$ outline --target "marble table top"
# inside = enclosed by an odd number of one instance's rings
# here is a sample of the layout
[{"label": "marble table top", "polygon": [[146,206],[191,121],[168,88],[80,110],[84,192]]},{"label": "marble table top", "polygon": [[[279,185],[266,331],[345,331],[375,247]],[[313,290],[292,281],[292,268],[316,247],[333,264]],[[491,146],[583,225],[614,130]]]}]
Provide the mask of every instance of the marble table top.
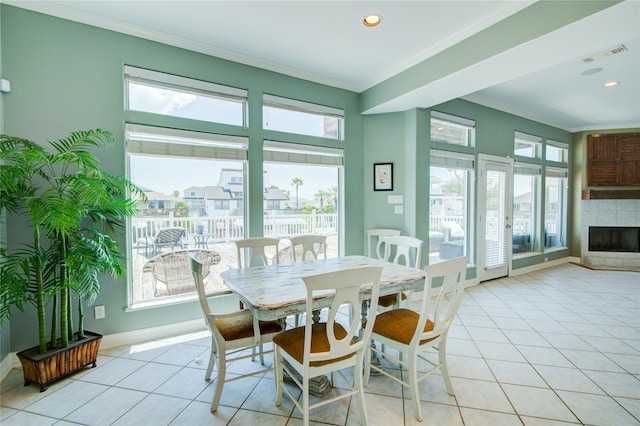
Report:
[{"label": "marble table top", "polygon": [[[306,289],[301,277],[357,267],[374,266],[383,266],[380,282],[380,296],[406,290],[420,290],[424,288],[425,271],[363,256],[348,256],[335,258],[256,267],[249,269],[232,269],[222,272],[221,276],[230,290],[261,320],[272,320],[298,313],[304,313],[306,305]],[[328,294],[325,298],[321,298],[313,303],[319,308],[330,306],[332,295]],[[369,299],[371,292],[371,286],[366,287],[361,288],[361,299]]]}]

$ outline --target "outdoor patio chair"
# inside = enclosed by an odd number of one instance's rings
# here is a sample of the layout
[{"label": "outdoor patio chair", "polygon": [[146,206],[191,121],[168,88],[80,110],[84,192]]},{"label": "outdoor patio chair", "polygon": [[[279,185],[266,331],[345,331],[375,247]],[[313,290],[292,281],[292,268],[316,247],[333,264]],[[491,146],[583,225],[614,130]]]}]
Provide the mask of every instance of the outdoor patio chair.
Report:
[{"label": "outdoor patio chair", "polygon": [[[143,267],[143,272],[150,272],[153,276],[153,284],[154,296],[171,295],[183,294],[196,291],[190,264],[190,258],[194,258],[202,264],[202,279],[204,280],[210,273],[210,268],[220,262],[220,255],[215,251],[199,249],[184,249],[160,254],[149,260]],[[160,289],[158,283],[163,283],[165,288]]]},{"label": "outdoor patio chair", "polygon": [[155,236],[151,238],[139,238],[137,242],[138,253],[143,247],[145,250],[145,256],[153,256],[159,254],[162,248],[169,247],[172,252],[177,247],[184,248],[183,239],[186,234],[185,228],[179,227],[167,227],[159,230]]}]

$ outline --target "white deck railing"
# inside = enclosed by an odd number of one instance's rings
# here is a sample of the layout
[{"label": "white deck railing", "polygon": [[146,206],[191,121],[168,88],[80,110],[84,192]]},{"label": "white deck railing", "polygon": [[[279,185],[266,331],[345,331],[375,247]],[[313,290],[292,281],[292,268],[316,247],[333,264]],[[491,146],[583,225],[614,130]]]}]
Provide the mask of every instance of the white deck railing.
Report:
[{"label": "white deck railing", "polygon": [[[159,229],[170,227],[183,227],[186,231],[186,241],[192,240],[194,235],[207,234],[209,242],[229,242],[245,238],[244,225],[244,218],[240,216],[210,217],[179,217],[170,216],[166,217],[139,217],[131,219],[134,233],[133,244],[137,243],[138,239],[156,235]],[[323,214],[313,213],[309,214],[265,215],[263,235],[277,238],[306,234],[337,235],[337,213]]]}]

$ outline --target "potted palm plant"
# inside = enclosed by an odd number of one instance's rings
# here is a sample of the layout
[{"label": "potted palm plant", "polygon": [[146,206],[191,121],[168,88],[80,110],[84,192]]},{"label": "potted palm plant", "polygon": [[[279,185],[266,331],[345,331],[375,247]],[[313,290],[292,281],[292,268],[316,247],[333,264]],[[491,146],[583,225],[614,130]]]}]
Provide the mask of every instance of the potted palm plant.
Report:
[{"label": "potted palm plant", "polygon": [[[99,276],[109,274],[117,278],[125,273],[124,258],[114,237],[116,232],[123,227],[125,219],[138,213],[138,203],[145,198],[141,190],[123,177],[107,173],[93,151],[111,146],[115,140],[110,132],[98,130],[72,132],[68,137],[50,143],[51,151],[30,140],[0,134],[0,207],[11,213],[23,216],[27,220],[33,235],[31,242],[11,251],[0,249],[0,323],[10,320],[14,308],[23,311],[29,303],[35,307],[39,341],[37,346],[18,353],[24,372],[25,384],[38,383],[43,391],[50,382],[88,365],[95,365],[101,335],[84,331],[84,305],[93,304],[100,290]],[[72,320],[76,311],[77,321]]]}]

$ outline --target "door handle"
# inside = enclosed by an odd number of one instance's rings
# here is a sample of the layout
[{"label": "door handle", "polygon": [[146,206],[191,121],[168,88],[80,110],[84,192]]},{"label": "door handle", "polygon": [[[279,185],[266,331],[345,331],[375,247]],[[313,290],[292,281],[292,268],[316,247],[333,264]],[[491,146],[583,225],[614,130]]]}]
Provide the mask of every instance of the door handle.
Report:
[{"label": "door handle", "polygon": [[509,225],[508,223],[506,226],[507,229],[510,229],[511,227],[510,223]]}]

